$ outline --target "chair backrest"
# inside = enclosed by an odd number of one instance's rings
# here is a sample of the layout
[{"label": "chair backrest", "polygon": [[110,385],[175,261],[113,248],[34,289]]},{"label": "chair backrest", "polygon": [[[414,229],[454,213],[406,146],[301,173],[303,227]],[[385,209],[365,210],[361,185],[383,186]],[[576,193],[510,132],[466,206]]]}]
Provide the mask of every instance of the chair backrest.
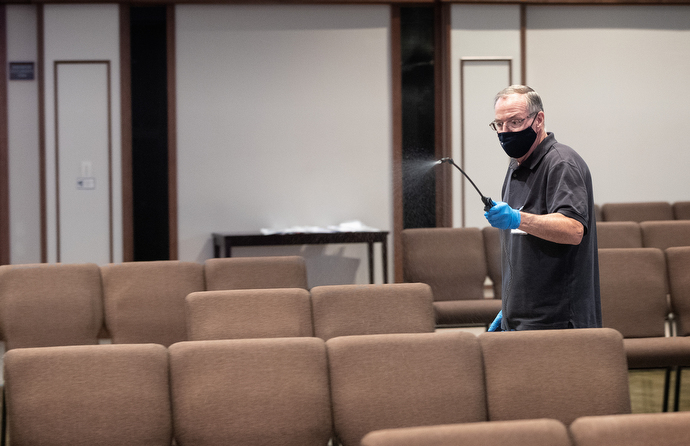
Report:
[{"label": "chair backrest", "polygon": [[658,248],[663,250],[669,247],[678,246],[690,246],[690,220],[671,220],[667,221],[653,221],[640,223],[642,233],[643,247],[649,247]]},{"label": "chair backrest", "polygon": [[425,283],[431,286],[435,301],[478,299],[484,299],[484,285],[487,274],[487,270],[482,233],[479,228],[423,228],[419,229],[407,229],[402,231],[403,278],[405,282],[418,283]]},{"label": "chair backrest", "polygon": [[17,349],[7,352],[4,358],[5,382],[10,438],[12,445],[51,445],[86,444],[107,446],[134,445],[148,446],[153,445],[170,446],[172,437],[172,422],[169,391],[168,353],[162,345],[100,345]]},{"label": "chair backrest", "polygon": [[202,291],[189,294],[186,299],[187,338],[191,341],[227,339],[260,338],[313,336],[312,317],[310,295],[307,290],[299,288],[280,289],[233,290],[215,291]]},{"label": "chair backrest", "polygon": [[207,259],[204,264],[204,272],[206,283],[206,291],[223,290],[269,288],[299,288],[308,289],[306,266],[304,258],[299,256],[268,256],[266,257],[236,257]]},{"label": "chair backrest", "polygon": [[675,413],[656,413],[619,415],[592,417],[583,417],[575,420],[570,427],[570,432],[575,446],[646,446],[653,445],[676,446],[686,446],[690,438],[690,412],[677,412]]},{"label": "chair backrest", "polygon": [[520,331],[505,333],[483,333],[478,336],[481,346],[484,361],[489,421],[524,419],[553,418],[567,425],[580,416],[630,413],[631,409],[628,379],[628,367],[621,334],[612,329],[597,328],[589,329]]},{"label": "chair backrest", "polygon": [[36,347],[85,344],[97,344],[99,333],[103,325],[103,308],[101,278],[98,264],[47,264],[7,265],[0,267],[0,319],[7,350],[22,347]]},{"label": "chair backrest", "polygon": [[657,201],[659,202],[637,202],[615,203],[606,203],[602,205],[602,211],[603,221],[633,221],[637,222],[657,220],[674,220],[673,208],[670,202]]},{"label": "chair backrest", "polygon": [[597,223],[597,238],[598,248],[643,248],[641,227],[639,223],[630,221],[603,221]]},{"label": "chair backrest", "polygon": [[626,338],[661,337],[665,335],[665,321],[670,311],[667,298],[669,290],[664,252],[655,248],[633,248],[629,249],[599,249],[600,286],[603,326],[618,330]]},{"label": "chair backrest", "polygon": [[690,220],[690,201],[679,201],[673,203],[674,217],[676,220]]},{"label": "chair backrest", "polygon": [[178,343],[169,347],[173,417],[177,443],[201,445],[234,444],[248,446],[274,444],[289,446],[326,445],[333,434],[329,392],[326,351],[324,341],[314,337],[290,338],[196,341]]},{"label": "chair backrest", "polygon": [[514,446],[572,446],[566,426],[557,420],[549,419],[531,420],[482,422],[379,430],[367,434],[362,441],[361,446],[459,446],[498,445],[502,444]]},{"label": "chair backrest", "polygon": [[419,283],[402,283],[398,284],[368,285],[338,285],[313,287],[311,293],[315,336],[326,340],[338,336],[395,333],[412,333],[433,332],[435,328],[435,319],[431,289],[428,285]]},{"label": "chair backrest", "polygon": [[186,339],[185,297],[192,292],[204,290],[203,265],[195,262],[172,261],[130,262],[106,265],[101,267],[105,308],[106,325],[114,343],[157,343],[167,346]]},{"label": "chair backrest", "polygon": [[368,432],[381,429],[478,421],[486,421],[486,405],[481,357],[478,341],[474,333],[456,332],[349,336],[333,338],[326,342],[328,353],[335,434],[344,446],[357,446]]},{"label": "chair backrest", "polygon": [[494,294],[494,298],[498,299],[502,299],[502,275],[501,254],[500,233],[499,229],[489,226],[485,226],[482,231],[484,242],[488,276],[492,280]]},{"label": "chair backrest", "polygon": [[672,247],[665,250],[666,255],[669,281],[671,306],[674,314],[676,326],[677,334],[681,336],[690,336],[690,247]]}]

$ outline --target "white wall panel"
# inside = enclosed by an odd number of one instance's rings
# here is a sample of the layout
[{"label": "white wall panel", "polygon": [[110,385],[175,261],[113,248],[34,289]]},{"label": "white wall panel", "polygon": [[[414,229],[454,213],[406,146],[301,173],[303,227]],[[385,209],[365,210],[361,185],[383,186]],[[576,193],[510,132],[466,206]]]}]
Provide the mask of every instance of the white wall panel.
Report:
[{"label": "white wall panel", "polygon": [[[289,6],[199,5],[176,5],[179,256],[182,260],[202,261],[212,256],[211,232],[256,232],[263,228],[282,229],[298,226],[328,226],[354,219],[384,230],[392,230],[392,127],[390,65],[390,10],[389,6],[295,5]],[[301,248],[243,248],[232,255],[301,254],[307,258],[311,285],[332,282],[368,282],[365,246],[332,245]]]},{"label": "white wall panel", "polygon": [[690,114],[687,105],[690,99],[687,84],[690,74],[690,6],[529,6],[527,10],[527,80],[543,97],[546,114],[546,126],[561,142],[570,145],[582,155],[589,165],[594,179],[595,199],[598,203],[628,201],[666,201],[687,200],[690,195],[687,170],[690,158],[685,130]]},{"label": "white wall panel", "polygon": [[111,136],[108,93],[110,89],[110,66],[106,63],[68,63],[56,64],[55,86],[57,90],[57,148],[56,155],[58,162],[58,229],[59,261],[65,263],[91,262],[104,264],[112,262],[111,229],[110,225],[112,210],[110,197],[111,189],[109,171],[111,163]]}]

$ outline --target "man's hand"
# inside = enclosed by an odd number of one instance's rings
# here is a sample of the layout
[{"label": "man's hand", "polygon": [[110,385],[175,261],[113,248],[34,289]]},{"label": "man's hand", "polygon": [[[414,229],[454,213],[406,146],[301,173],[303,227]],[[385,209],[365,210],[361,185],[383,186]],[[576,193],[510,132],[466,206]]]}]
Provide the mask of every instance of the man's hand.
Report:
[{"label": "man's hand", "polygon": [[521,220],[520,212],[518,210],[511,208],[506,202],[494,202],[494,206],[484,214],[491,226],[500,229],[516,229],[520,226]]}]

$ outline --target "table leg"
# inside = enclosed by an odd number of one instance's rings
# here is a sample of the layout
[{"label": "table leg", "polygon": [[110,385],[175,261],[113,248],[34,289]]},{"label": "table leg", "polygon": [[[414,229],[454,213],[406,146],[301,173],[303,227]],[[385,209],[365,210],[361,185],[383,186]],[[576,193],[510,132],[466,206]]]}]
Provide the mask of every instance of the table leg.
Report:
[{"label": "table leg", "polygon": [[388,283],[388,267],[387,244],[387,240],[384,238],[381,245],[382,257],[383,279],[383,283]]},{"label": "table leg", "polygon": [[374,284],[375,283],[374,272],[374,261],[373,254],[374,246],[373,248],[374,243],[372,242],[368,242],[368,264],[369,268],[370,284]]}]

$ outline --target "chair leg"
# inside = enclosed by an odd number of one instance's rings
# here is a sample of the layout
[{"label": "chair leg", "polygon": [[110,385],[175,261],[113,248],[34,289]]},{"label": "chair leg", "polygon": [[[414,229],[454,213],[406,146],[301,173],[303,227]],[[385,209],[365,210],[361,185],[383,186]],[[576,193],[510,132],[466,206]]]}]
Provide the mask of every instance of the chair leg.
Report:
[{"label": "chair leg", "polygon": [[668,412],[669,400],[670,385],[670,381],[672,369],[671,367],[667,367],[665,373],[664,388],[663,405],[662,412]]},{"label": "chair leg", "polygon": [[679,410],[680,398],[681,388],[681,384],[682,366],[678,366],[676,372],[675,392],[674,399],[674,411],[678,412]]}]

